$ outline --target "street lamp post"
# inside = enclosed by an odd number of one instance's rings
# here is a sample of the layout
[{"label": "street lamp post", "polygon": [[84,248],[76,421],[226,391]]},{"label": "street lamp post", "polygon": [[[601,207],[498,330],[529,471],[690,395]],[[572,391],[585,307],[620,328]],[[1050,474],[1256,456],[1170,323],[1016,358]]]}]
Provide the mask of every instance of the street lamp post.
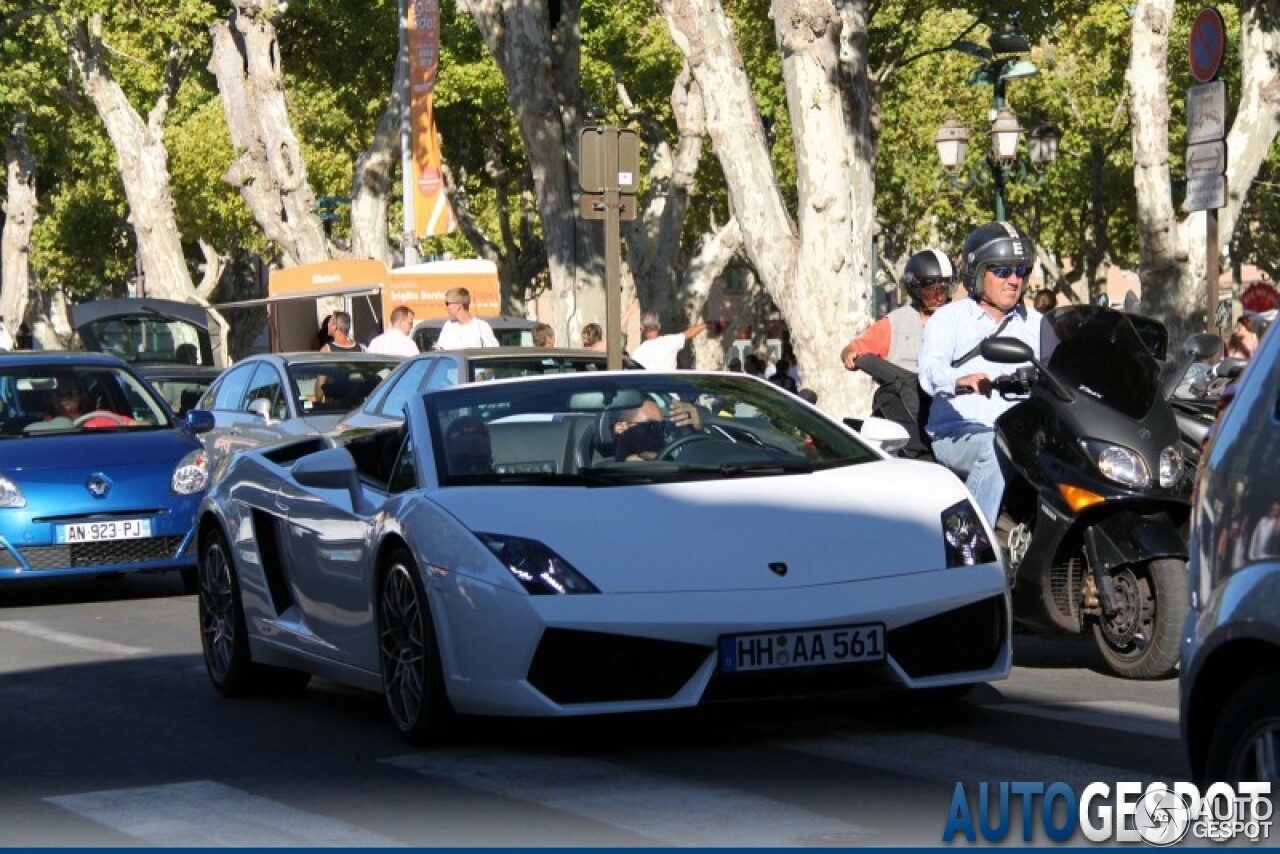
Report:
[{"label": "street lamp post", "polygon": [[[1003,29],[992,33],[988,40],[988,48],[969,42],[958,42],[956,48],[986,60],[969,78],[970,85],[991,85],[993,89],[989,152],[984,159],[987,167],[986,175],[975,165],[965,179],[959,174],[968,150],[969,131],[953,116],[940,127],[935,142],[941,162],[953,187],[963,190],[990,183],[995,190],[995,218],[1001,221],[1006,219],[1005,190],[1010,183],[1037,185],[1043,180],[1043,168],[1056,159],[1059,132],[1053,124],[1041,123],[1028,134],[1005,101],[1006,81],[1032,76],[1039,73],[1034,64],[1015,55],[1030,50],[1026,38],[1009,24]],[[1028,138],[1028,147],[1032,168],[1030,172],[1018,153],[1019,142],[1025,134]]]}]

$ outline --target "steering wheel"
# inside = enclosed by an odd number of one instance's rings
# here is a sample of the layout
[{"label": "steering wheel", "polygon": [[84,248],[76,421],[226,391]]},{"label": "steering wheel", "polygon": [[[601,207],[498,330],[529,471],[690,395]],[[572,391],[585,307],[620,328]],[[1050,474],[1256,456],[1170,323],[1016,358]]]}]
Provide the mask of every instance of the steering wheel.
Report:
[{"label": "steering wheel", "polygon": [[714,437],[699,432],[677,439],[662,450],[656,459],[667,461],[674,461],[677,455],[682,449],[698,442],[711,441]]},{"label": "steering wheel", "polygon": [[[83,427],[91,429],[112,426],[123,426],[135,423],[133,419],[109,410],[100,410],[90,412],[76,418],[73,423],[77,427]],[[99,423],[90,423],[94,421],[99,421]]]}]

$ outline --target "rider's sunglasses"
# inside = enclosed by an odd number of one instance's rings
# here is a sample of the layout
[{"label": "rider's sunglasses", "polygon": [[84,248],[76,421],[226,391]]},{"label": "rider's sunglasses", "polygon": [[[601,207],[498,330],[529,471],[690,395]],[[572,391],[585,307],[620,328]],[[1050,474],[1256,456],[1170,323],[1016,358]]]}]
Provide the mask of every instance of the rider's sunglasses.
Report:
[{"label": "rider's sunglasses", "polygon": [[1005,279],[1011,278],[1015,275],[1019,278],[1025,278],[1031,269],[1028,265],[1021,265],[1017,266],[1003,266],[990,268],[990,272],[998,278]]},{"label": "rider's sunglasses", "polygon": [[946,280],[931,280],[923,283],[919,289],[922,293],[933,295],[942,295],[948,292],[949,284]]}]

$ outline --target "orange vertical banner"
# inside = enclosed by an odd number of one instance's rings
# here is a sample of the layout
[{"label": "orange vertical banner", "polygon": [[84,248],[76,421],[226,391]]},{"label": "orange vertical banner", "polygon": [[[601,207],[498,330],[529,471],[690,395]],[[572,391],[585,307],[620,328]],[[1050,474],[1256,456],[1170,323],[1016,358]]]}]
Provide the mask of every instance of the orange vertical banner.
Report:
[{"label": "orange vertical banner", "polygon": [[440,17],[439,0],[408,0],[408,36],[410,107],[410,127],[414,175],[414,232],[419,236],[437,235],[453,232],[457,227],[444,187],[441,156],[434,119],[432,101],[439,57],[439,33]]}]

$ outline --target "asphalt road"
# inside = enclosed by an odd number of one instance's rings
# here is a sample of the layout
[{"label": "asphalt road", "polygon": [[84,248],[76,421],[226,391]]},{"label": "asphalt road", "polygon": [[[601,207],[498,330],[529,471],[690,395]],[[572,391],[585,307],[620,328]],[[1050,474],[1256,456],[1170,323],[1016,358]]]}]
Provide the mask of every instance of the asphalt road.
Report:
[{"label": "asphalt road", "polygon": [[[1018,636],[1013,678],[981,687],[960,703],[916,709],[874,698],[822,703],[769,705],[680,714],[553,722],[482,719],[467,722],[454,745],[423,750],[402,743],[387,719],[381,697],[318,681],[300,694],[226,701],[209,686],[200,656],[194,597],[181,595],[178,579],[152,576],[109,581],[36,583],[0,593],[0,846],[772,846],[939,845],[959,782],[970,796],[981,781],[1063,781],[1080,791],[1088,782],[1183,780],[1188,776],[1177,732],[1177,681],[1129,682],[1105,675],[1089,643]],[[1010,842],[1021,843],[1021,813],[1014,812]]]}]

